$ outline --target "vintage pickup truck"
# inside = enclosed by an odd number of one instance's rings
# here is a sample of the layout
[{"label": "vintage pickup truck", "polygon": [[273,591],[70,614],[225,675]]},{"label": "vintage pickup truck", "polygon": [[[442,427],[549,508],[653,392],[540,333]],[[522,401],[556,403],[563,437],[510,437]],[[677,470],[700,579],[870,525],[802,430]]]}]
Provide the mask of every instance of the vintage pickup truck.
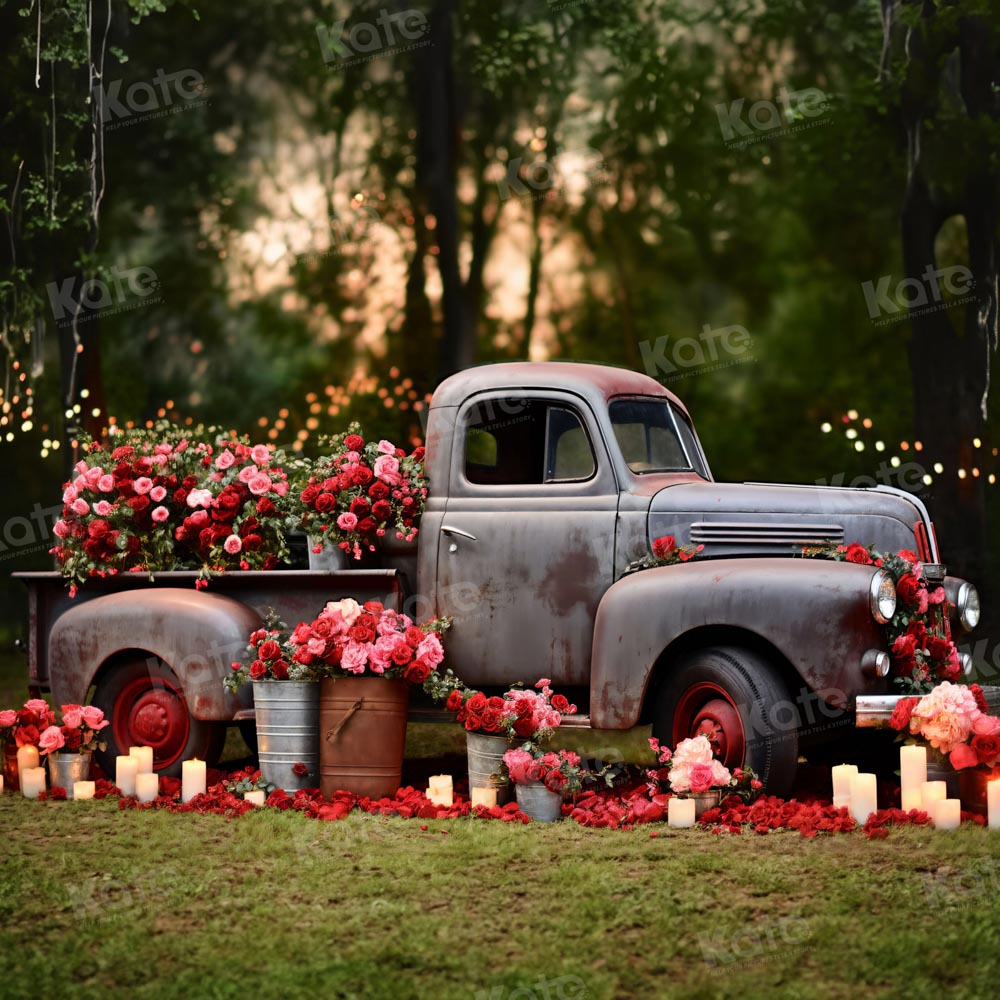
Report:
[{"label": "vintage pickup truck", "polygon": [[[52,692],[56,703],[94,701],[112,719],[107,759],[135,742],[154,746],[157,768],[175,774],[183,757],[217,754],[226,725],[248,717],[252,694],[225,692],[220,681],[269,606],[291,623],[312,617],[326,599],[376,597],[419,616],[452,615],[447,661],[469,685],[495,688],[548,676],[581,707],[574,724],[618,731],[649,724],[664,742],[704,731],[726,765],[750,764],[775,794],[788,791],[802,748],[850,734],[859,700],[890,693],[885,623],[895,611],[892,577],[876,567],[800,557],[804,546],[850,541],[918,552],[930,580],[942,582],[952,604],[956,634],[975,625],[979,600],[972,585],[946,575],[928,513],[917,497],[885,487],[862,489],[715,483],[687,410],[673,394],[648,376],[610,367],[552,362],[489,365],[454,374],[437,388],[428,411],[426,463],[431,489],[417,544],[387,549],[378,568],[232,573],[197,591],[193,572],[92,581],[71,600],[57,573],[21,574],[30,591],[29,672],[31,685]],[[649,553],[652,539],[670,534],[682,545],[703,545],[696,560],[625,574],[628,563]]]}]

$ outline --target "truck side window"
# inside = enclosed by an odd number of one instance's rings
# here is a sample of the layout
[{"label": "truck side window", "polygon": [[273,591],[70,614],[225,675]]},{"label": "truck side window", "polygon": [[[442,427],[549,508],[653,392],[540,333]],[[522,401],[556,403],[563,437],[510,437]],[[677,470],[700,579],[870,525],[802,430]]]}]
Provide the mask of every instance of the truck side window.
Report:
[{"label": "truck side window", "polygon": [[471,408],[465,434],[465,477],[471,483],[482,485],[520,485],[589,479],[597,469],[590,442],[578,416],[570,409],[546,401],[506,398],[485,401]]}]

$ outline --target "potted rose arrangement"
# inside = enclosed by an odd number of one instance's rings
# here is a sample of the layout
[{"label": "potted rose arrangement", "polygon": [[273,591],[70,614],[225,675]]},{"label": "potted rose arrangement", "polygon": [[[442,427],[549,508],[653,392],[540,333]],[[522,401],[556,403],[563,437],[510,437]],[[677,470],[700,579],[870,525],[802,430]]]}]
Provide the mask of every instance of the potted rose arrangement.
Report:
[{"label": "potted rose arrangement", "polygon": [[582,767],[579,755],[569,750],[545,751],[529,741],[522,746],[505,751],[503,758],[510,780],[515,786],[517,802],[521,811],[532,818],[542,822],[552,822],[561,818],[561,808],[564,796],[580,790],[585,779],[591,776],[591,772]]},{"label": "potted rose arrangement", "polygon": [[91,440],[84,444],[85,457],[75,465],[75,476],[64,485],[62,516],[53,527],[58,540],[52,551],[64,576],[71,582],[71,593],[89,578],[128,572],[154,572],[181,569],[198,569],[200,586],[213,573],[229,570],[273,569],[288,555],[286,532],[294,526],[283,454],[249,440],[220,437],[198,440],[211,434],[201,427],[188,432],[162,421],[151,430],[119,432],[114,448]]},{"label": "potted rose arrangement", "polygon": [[99,737],[99,732],[109,725],[102,712],[98,707],[69,704],[61,706],[61,724],[47,726],[39,735],[39,752],[47,756],[51,786],[64,788],[68,798],[73,798],[73,783],[88,779],[94,750],[106,750],[107,746]]},{"label": "potted rose arrangement", "polygon": [[968,810],[986,812],[986,782],[1000,774],[1000,718],[989,714],[986,701],[978,685],[966,686],[943,682],[922,698],[910,697],[899,701],[889,721],[889,726],[899,732],[905,743],[923,745],[929,748],[928,776],[940,777],[951,784],[950,794],[959,794]]},{"label": "potted rose arrangement", "polygon": [[3,773],[5,787],[11,790],[19,789],[18,751],[24,748],[34,748],[34,753],[30,757],[25,766],[39,766],[40,760],[38,749],[42,732],[55,724],[56,717],[47,702],[42,699],[29,699],[21,709],[15,710],[11,709],[0,711],[0,741],[3,751]]},{"label": "potted rose arrangement", "polygon": [[665,784],[674,795],[695,800],[695,815],[699,816],[719,804],[723,793],[740,795],[749,801],[763,786],[751,768],[736,768],[731,771],[715,758],[713,748],[707,736],[700,734],[683,740],[672,750],[661,745],[656,738],[650,738],[649,743],[660,767],[647,770],[650,794],[660,794]]},{"label": "potted rose arrangement", "polygon": [[346,556],[359,561],[366,552],[375,552],[380,539],[388,535],[412,543],[418,532],[418,522],[427,498],[427,482],[423,475],[424,448],[420,447],[408,454],[387,440],[365,441],[358,424],[353,423],[347,433],[327,438],[329,454],[305,466],[303,474],[296,480],[295,501],[300,525],[312,539],[311,552],[318,557],[326,547],[338,549]]}]

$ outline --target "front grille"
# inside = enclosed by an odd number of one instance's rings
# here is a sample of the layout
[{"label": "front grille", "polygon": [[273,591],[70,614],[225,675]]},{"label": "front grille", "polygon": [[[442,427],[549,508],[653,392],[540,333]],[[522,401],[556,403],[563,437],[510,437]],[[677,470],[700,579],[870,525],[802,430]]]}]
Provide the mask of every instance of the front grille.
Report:
[{"label": "front grille", "polygon": [[843,526],[830,524],[794,524],[738,522],[698,522],[691,525],[690,541],[694,544],[738,545],[743,544],[783,546],[821,546],[829,544],[841,544],[845,538]]}]

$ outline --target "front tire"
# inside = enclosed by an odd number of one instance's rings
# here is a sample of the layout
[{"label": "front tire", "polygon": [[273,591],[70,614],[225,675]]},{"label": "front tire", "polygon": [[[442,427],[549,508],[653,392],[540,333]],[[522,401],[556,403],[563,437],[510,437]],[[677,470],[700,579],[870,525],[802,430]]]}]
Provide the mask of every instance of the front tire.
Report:
[{"label": "front tire", "polygon": [[707,735],[717,756],[728,769],[745,766],[753,769],[770,795],[787,796],[794,782],[798,758],[798,713],[777,670],[762,657],[745,649],[721,647],[701,650],[691,653],[672,669],[657,694],[654,721],[654,735],[664,744],[673,747],[683,739],[700,734]]},{"label": "front tire", "polygon": [[154,770],[162,775],[180,777],[182,761],[196,757],[212,766],[217,763],[225,740],[225,725],[196,719],[191,715],[180,680],[162,661],[152,656],[146,659],[138,658],[110,666],[98,680],[92,704],[102,710],[110,723],[100,734],[108,749],[95,754],[108,779],[115,780],[116,755],[127,755],[132,745],[152,745],[154,752]]}]

